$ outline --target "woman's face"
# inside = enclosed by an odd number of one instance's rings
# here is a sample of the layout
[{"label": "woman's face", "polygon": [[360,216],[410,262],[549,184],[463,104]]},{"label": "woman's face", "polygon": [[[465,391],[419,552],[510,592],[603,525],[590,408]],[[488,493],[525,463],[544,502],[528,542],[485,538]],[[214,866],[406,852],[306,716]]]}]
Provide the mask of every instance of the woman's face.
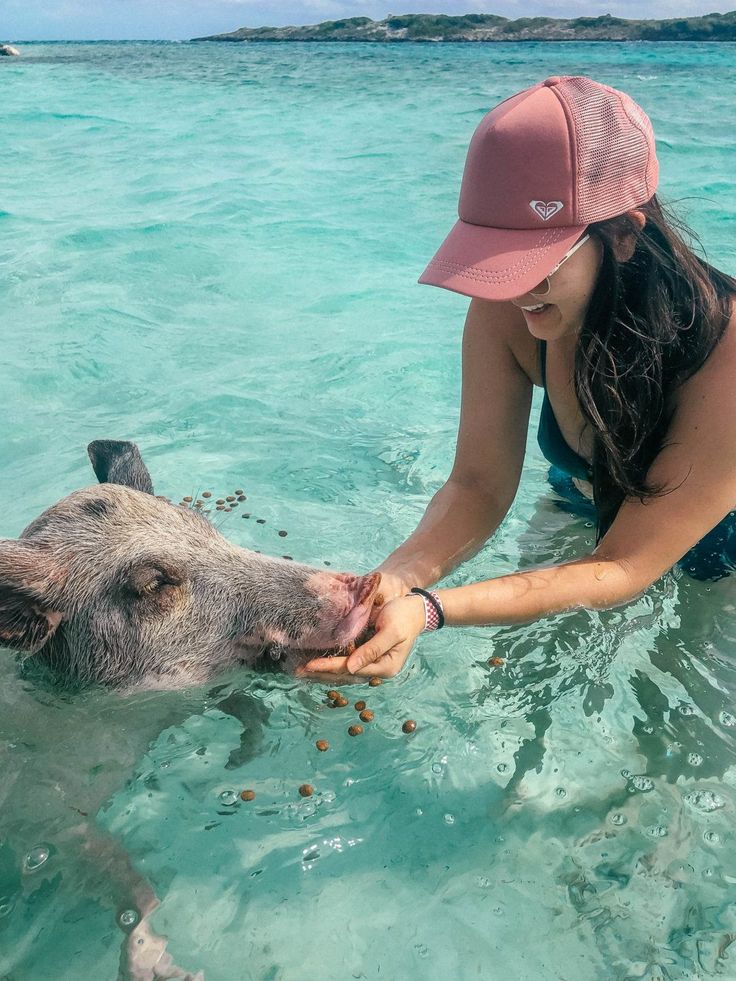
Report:
[{"label": "woman's face", "polygon": [[[603,246],[596,237],[592,236],[549,278],[549,293],[541,297],[530,292],[512,300],[513,304],[522,310],[529,332],[536,338],[551,341],[570,336],[577,336],[583,324],[586,311],[592,296],[603,257]],[[544,303],[544,307],[538,312],[522,309],[526,307],[534,307]],[[544,292],[547,284],[543,281],[532,290]]]}]

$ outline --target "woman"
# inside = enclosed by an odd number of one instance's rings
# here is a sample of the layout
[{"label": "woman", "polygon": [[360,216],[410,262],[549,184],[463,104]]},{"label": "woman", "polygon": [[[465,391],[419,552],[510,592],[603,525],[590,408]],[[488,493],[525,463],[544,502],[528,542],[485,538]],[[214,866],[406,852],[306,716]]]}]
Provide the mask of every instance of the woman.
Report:
[{"label": "woman", "polygon": [[[653,133],[647,116],[627,95],[583,77],[552,77],[502,102],[482,120],[471,141],[461,189],[459,219],[420,280],[471,296],[464,334],[462,407],[456,458],[449,479],[433,498],[415,532],[381,566],[383,604],[375,619],[375,635],[347,658],[315,659],[304,672],[322,678],[343,674],[393,676],[402,668],[419,633],[442,626],[519,624],[576,607],[605,608],[631,601],[677,562],[698,578],[720,578],[736,566],[736,365],[736,281],[700,260],[683,242],[655,196],[658,174]],[[456,588],[426,590],[480,548],[495,531],[514,499],[521,473],[534,384],[546,389],[537,438],[552,467],[551,482],[577,508],[594,508],[599,538],[594,553],[571,561]]]}]

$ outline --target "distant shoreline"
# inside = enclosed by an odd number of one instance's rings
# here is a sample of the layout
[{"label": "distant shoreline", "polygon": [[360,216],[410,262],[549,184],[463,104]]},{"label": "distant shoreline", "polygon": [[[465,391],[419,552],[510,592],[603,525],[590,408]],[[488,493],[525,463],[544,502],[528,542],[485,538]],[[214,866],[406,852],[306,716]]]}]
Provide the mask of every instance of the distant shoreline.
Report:
[{"label": "distant shoreline", "polygon": [[625,42],[643,41],[676,42],[681,41],[736,42],[736,10],[725,14],[713,13],[698,17],[673,18],[661,20],[628,20],[608,15],[562,19],[543,17],[521,18],[514,20],[491,14],[446,15],[414,14],[391,16],[381,21],[374,21],[366,17],[356,17],[301,26],[244,28],[228,33],[192,38],[192,42],[265,42],[288,41],[293,42],[434,43],[468,42],[477,43],[546,41]]}]

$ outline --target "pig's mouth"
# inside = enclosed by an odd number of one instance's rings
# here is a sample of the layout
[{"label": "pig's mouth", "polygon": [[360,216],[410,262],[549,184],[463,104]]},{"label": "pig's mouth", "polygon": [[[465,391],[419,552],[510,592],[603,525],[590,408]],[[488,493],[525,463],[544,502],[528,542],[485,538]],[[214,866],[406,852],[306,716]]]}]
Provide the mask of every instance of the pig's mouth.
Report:
[{"label": "pig's mouth", "polygon": [[331,626],[322,626],[298,638],[271,640],[262,647],[261,653],[275,661],[280,660],[288,654],[297,655],[301,659],[308,660],[316,657],[347,656],[374,634],[373,627],[368,622],[381,579],[380,573],[373,573],[364,577],[359,590],[354,596],[354,601],[347,613]]}]

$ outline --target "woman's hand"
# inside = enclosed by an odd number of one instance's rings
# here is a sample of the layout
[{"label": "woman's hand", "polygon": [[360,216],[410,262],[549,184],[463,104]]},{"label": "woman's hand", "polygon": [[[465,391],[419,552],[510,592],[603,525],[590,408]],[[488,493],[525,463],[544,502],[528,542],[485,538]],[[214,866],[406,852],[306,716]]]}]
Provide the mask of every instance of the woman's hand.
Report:
[{"label": "woman's hand", "polygon": [[296,671],[297,676],[318,680],[356,680],[361,677],[372,677],[390,678],[399,673],[408,658],[414,643],[425,626],[424,604],[420,595],[405,595],[387,602],[380,610],[375,621],[375,634],[348,657],[315,658]]},{"label": "woman's hand", "polygon": [[374,624],[382,608],[394,599],[407,595],[410,591],[410,586],[398,574],[387,572],[383,572],[380,568],[374,571],[380,572],[381,576],[381,580],[374,598],[374,604],[369,619],[369,623]]}]

